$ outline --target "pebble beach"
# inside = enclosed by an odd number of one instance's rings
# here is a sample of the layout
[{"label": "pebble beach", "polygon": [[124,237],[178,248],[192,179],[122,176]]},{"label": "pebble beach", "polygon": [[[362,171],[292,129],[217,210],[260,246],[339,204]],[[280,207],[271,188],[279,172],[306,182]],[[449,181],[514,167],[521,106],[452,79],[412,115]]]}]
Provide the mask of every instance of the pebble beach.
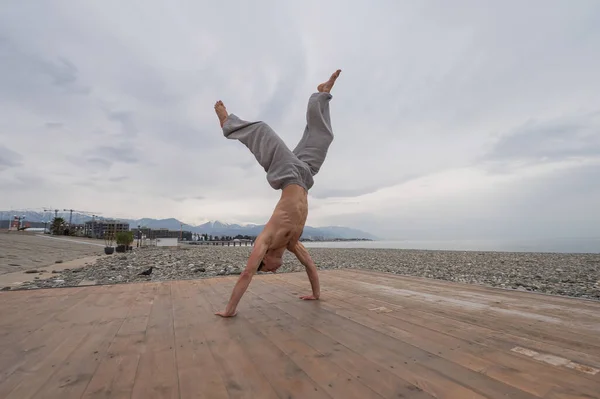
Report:
[{"label": "pebble beach", "polygon": [[[309,248],[309,252],[320,270],[351,268],[384,272],[525,291],[600,300],[600,254],[528,253],[383,249],[331,248]],[[135,282],[209,278],[222,275],[237,275],[244,267],[252,247],[190,246],[182,245],[176,248],[161,248],[155,247],[135,248],[132,252],[98,256],[95,262],[90,262],[87,266],[51,272],[42,268],[35,268],[35,279],[9,289],[31,289],[73,286],[83,284],[115,284]],[[304,271],[303,267],[290,252],[284,255],[284,265],[277,273]]]}]

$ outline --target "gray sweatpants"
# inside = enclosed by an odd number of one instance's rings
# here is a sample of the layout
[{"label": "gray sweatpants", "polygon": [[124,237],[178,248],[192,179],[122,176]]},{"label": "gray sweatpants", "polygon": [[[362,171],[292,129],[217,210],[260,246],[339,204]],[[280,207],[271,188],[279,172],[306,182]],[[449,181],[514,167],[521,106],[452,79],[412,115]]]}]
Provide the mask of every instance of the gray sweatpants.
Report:
[{"label": "gray sweatpants", "polygon": [[223,127],[224,136],[229,139],[237,139],[249,148],[259,163],[267,173],[267,180],[274,189],[282,189],[291,184],[296,184],[302,186],[308,191],[314,184],[313,176],[318,173],[325,159],[328,149],[334,138],[330,120],[329,105],[332,95],[328,93],[314,93],[309,98],[306,115],[307,123],[303,135],[296,148],[292,152],[270,126],[261,121],[251,122],[245,121],[233,114],[229,115]]}]

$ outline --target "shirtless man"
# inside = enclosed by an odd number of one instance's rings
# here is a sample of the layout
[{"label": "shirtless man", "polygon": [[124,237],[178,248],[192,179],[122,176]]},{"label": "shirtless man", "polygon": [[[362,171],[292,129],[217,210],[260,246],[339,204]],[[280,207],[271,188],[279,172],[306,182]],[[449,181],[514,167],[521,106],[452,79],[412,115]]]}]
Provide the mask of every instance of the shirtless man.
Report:
[{"label": "shirtless man", "polygon": [[277,134],[264,122],[246,122],[233,114],[229,114],[221,100],[214,104],[225,138],[238,140],[248,147],[267,174],[267,181],[276,190],[282,190],[281,196],[270,219],[256,240],[245,269],[239,276],[225,310],[216,314],[223,317],[234,317],[237,313],[237,305],[249,285],[254,274],[259,270],[274,272],[282,265],[282,257],[286,249],[292,252],[305,267],[312,289],[312,295],[300,296],[305,300],[318,300],[320,295],[319,279],[316,266],[305,248],[299,240],[302,234],[308,213],[307,193],[314,183],[313,178],[321,168],[333,138],[329,112],[330,91],[342,70],[338,70],[331,75],[330,79],[317,87],[317,92],[312,94],[309,99],[306,113],[307,123],[303,136],[295,149],[291,151]]}]

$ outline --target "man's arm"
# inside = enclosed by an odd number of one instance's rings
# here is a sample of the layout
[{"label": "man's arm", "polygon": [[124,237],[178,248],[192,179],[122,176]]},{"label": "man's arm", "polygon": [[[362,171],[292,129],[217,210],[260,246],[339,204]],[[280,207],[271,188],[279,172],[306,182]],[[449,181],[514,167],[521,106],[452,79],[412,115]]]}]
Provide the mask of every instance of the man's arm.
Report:
[{"label": "man's arm", "polygon": [[224,317],[234,317],[237,313],[236,309],[238,304],[249,285],[260,264],[266,253],[269,246],[270,236],[259,236],[256,241],[253,249],[248,259],[246,267],[239,277],[234,287],[228,304],[224,312],[218,312],[215,314]]},{"label": "man's arm", "polygon": [[313,294],[306,296],[301,296],[300,299],[310,300],[314,300],[319,299],[320,295],[320,291],[319,278],[316,266],[311,258],[309,253],[300,241],[298,241],[292,250],[292,251],[296,256],[299,261],[304,265],[307,274],[311,285]]}]

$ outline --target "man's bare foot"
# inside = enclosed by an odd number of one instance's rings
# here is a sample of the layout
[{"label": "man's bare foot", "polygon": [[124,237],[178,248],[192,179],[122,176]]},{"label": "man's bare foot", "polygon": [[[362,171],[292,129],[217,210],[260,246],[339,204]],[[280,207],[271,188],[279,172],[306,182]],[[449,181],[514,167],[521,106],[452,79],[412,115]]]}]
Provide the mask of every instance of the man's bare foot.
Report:
[{"label": "man's bare foot", "polygon": [[215,110],[220,122],[222,128],[228,116],[228,114],[225,106],[221,100],[220,100],[215,103]]},{"label": "man's bare foot", "polygon": [[329,93],[333,87],[334,84],[336,80],[339,76],[341,72],[340,68],[337,71],[333,73],[328,81],[323,83],[318,86],[317,90],[320,92],[324,92]]}]

